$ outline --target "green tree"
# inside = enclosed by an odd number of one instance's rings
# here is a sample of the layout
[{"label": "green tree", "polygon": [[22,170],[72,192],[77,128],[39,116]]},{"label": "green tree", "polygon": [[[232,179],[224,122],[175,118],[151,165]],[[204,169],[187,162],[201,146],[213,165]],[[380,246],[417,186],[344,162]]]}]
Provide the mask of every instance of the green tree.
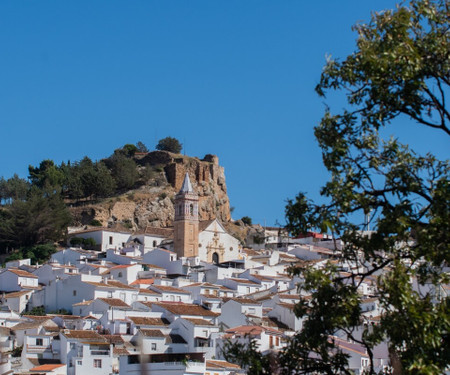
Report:
[{"label": "green tree", "polygon": [[46,316],[46,314],[44,306],[35,306],[37,307],[33,307],[30,311],[24,313],[23,315],[41,316]]},{"label": "green tree", "polygon": [[254,338],[247,336],[243,339],[238,341],[236,340],[226,340],[222,348],[222,352],[226,361],[239,365],[243,369],[245,369],[248,375],[270,375],[276,373],[275,370],[277,366],[276,361],[274,356],[270,354],[264,355],[260,352],[256,341]]},{"label": "green tree", "polygon": [[171,137],[167,137],[162,139],[161,139],[156,146],[156,150],[164,151],[168,151],[174,153],[180,153],[182,149],[182,145],[178,140],[178,139]]},{"label": "green tree", "polygon": [[150,152],[149,151],[147,147],[144,143],[139,141],[139,142],[136,143],[137,152],[146,153]]},{"label": "green tree", "polygon": [[10,203],[14,200],[24,200],[26,197],[30,188],[30,184],[26,180],[21,178],[17,174],[13,174],[15,175],[7,180],[2,177],[0,180],[0,204],[3,200],[4,203]]},{"label": "green tree", "polygon": [[93,162],[90,158],[86,156],[79,162],[70,167],[67,173],[67,179],[68,193],[69,197],[76,199],[95,197],[107,197],[112,195],[115,191],[116,185],[114,180],[110,171],[103,162]]},{"label": "green tree", "polygon": [[[412,132],[416,126],[425,126],[448,137],[450,116],[445,106],[445,98],[450,81],[448,5],[445,1],[418,0],[389,11],[373,14],[370,23],[357,25],[357,49],[343,61],[328,59],[316,91],[323,97],[331,90],[345,94],[348,108],[337,114],[328,109],[314,132],[322,150],[324,163],[332,176],[320,192],[329,202],[316,206],[301,193],[286,206],[287,227],[292,234],[304,233],[312,228],[327,231],[344,242],[340,258],[360,267],[343,276],[331,262],[323,269],[292,269],[293,273],[301,276],[304,281],[299,287],[312,295],[310,301],[303,301],[294,308],[298,316],[304,317],[303,329],[293,337],[280,359],[285,374],[327,373],[349,373],[347,356],[331,338],[337,331],[344,332],[348,338],[365,346],[370,359],[369,373],[374,374],[373,349],[382,341],[386,341],[401,364],[397,371],[407,374],[441,374],[450,366],[450,300],[438,292],[450,280],[445,271],[450,259],[450,164],[430,154],[420,155],[396,138],[383,139],[381,129],[393,129],[397,119],[410,120]],[[365,326],[361,316],[359,286],[369,278],[375,278],[377,286],[376,296],[384,310],[379,325]],[[364,217],[369,217],[373,231],[369,233],[364,232]]]},{"label": "green tree", "polygon": [[29,166],[29,178],[32,184],[33,185],[40,188],[45,188],[55,190],[60,190],[64,183],[65,177],[64,172],[51,160],[46,159],[42,161],[38,167]]},{"label": "green tree", "polygon": [[37,264],[37,263],[41,264],[49,260],[52,254],[56,252],[56,246],[52,243],[46,243],[48,244],[43,244],[22,248],[21,251],[23,255],[23,258],[29,258],[33,264]]},{"label": "green tree", "polygon": [[137,169],[137,166],[134,160],[127,157],[120,153],[115,152],[108,160],[108,165],[111,167],[112,175],[116,183],[118,188],[123,189],[128,189],[133,187],[137,181],[139,177],[139,173]]},{"label": "green tree", "polygon": [[94,195],[98,197],[109,197],[113,195],[115,191],[116,187],[116,182],[115,182],[111,172],[106,166],[103,162],[100,161],[95,163],[94,169],[96,173],[96,179],[97,185],[94,191]]},{"label": "green tree", "polygon": [[241,221],[245,224],[251,226],[252,224],[252,218],[248,216],[245,216],[241,218]]},{"label": "green tree", "polygon": [[60,240],[64,235],[67,227],[71,221],[71,216],[60,195],[56,193],[44,192],[37,188],[33,188],[25,201],[17,200],[13,201],[11,205],[0,210],[0,248],[5,249],[14,249],[48,243]]},{"label": "green tree", "polygon": [[137,146],[132,144],[125,144],[122,148],[123,151],[125,155],[130,156],[134,156],[134,155],[138,150]]}]

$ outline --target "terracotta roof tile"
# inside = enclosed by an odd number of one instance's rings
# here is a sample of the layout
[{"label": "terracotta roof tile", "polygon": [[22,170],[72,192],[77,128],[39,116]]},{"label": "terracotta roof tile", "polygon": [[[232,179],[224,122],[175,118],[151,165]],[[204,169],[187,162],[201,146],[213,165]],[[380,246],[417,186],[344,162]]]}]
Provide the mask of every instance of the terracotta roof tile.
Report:
[{"label": "terracotta roof tile", "polygon": [[41,372],[39,371],[45,372],[52,371],[56,369],[67,365],[63,364],[45,364],[35,367],[31,368],[30,371],[37,372]]},{"label": "terracotta roof tile", "polygon": [[112,280],[108,280],[107,284],[103,282],[96,282],[88,281],[84,281],[84,283],[98,287],[107,288],[119,289],[123,289],[134,290],[134,288],[120,282]]},{"label": "terracotta roof tile", "polygon": [[91,340],[95,340],[101,342],[105,342],[106,344],[106,339],[104,339],[101,335],[94,331],[88,330],[70,330],[66,332],[61,333],[68,338],[71,339],[76,339],[87,340],[85,339]]},{"label": "terracotta roof tile", "polygon": [[166,326],[170,324],[171,323],[167,320],[163,318],[159,318],[141,317],[128,317],[128,319],[132,321],[135,325],[140,326],[144,325],[149,326]]},{"label": "terracotta roof tile", "polygon": [[169,303],[155,303],[152,305],[157,305],[162,307],[175,315],[181,315],[198,316],[217,317],[219,314],[213,312],[201,306],[193,304],[181,303]]},{"label": "terracotta roof tile", "polygon": [[26,271],[14,268],[10,268],[6,270],[9,271],[15,274],[20,277],[26,277],[31,278],[38,279],[38,276],[37,276]]},{"label": "terracotta roof tile", "polygon": [[138,279],[129,284],[132,285],[137,285],[141,284],[146,285],[150,285],[154,283],[154,279],[152,278],[148,279]]},{"label": "terracotta roof tile", "polygon": [[250,280],[241,278],[230,278],[227,280],[232,280],[238,283],[247,284],[251,284],[256,286],[260,286],[259,284]]},{"label": "terracotta roof tile", "polygon": [[117,298],[99,298],[97,299],[113,307],[118,307],[122,308],[131,309],[131,308],[132,307],[123,301]]},{"label": "terracotta roof tile", "polygon": [[161,330],[153,329],[140,329],[139,331],[143,336],[148,337],[158,337],[162,338],[165,337]]},{"label": "terracotta roof tile", "polygon": [[129,356],[130,354],[126,348],[124,348],[118,347],[120,348],[114,347],[113,350],[113,355],[116,356]]},{"label": "terracotta roof tile", "polygon": [[222,360],[206,360],[206,368],[209,369],[225,369],[238,370],[242,368],[239,365],[230,363]]},{"label": "terracotta roof tile", "polygon": [[134,265],[135,264],[128,264],[124,265],[120,265],[114,266],[110,268],[111,270],[116,269],[121,269],[128,268]]},{"label": "terracotta roof tile", "polygon": [[256,305],[260,306],[261,304],[257,301],[253,299],[248,298],[238,297],[226,298],[226,297],[222,299],[224,300],[222,301],[227,302],[230,300],[232,300],[241,304],[252,305]]},{"label": "terracotta roof tile", "polygon": [[211,322],[203,319],[195,318],[183,318],[183,319],[192,323],[197,326],[215,326]]},{"label": "terracotta roof tile", "polygon": [[147,294],[160,296],[162,294],[160,293],[150,289],[141,289],[143,288],[139,289],[139,293],[142,294]]},{"label": "terracotta roof tile", "polygon": [[5,294],[5,298],[17,298],[23,296],[27,294],[32,293],[31,291],[27,290],[23,290],[18,292],[13,292]]},{"label": "terracotta roof tile", "polygon": [[190,292],[176,287],[170,286],[157,285],[153,285],[149,288],[151,288],[154,290],[156,289],[157,291],[164,292],[182,294],[190,294]]}]

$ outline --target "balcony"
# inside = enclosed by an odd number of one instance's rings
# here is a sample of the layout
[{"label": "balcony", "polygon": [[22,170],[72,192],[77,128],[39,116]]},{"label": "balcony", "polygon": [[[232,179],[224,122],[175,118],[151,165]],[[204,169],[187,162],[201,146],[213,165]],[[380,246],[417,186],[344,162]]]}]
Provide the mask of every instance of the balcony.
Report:
[{"label": "balcony", "polygon": [[108,356],[110,355],[110,351],[108,350],[91,350],[90,352],[91,356]]},{"label": "balcony", "polygon": [[50,346],[32,345],[26,345],[26,349],[27,353],[42,353],[46,351],[51,351],[51,347]]}]

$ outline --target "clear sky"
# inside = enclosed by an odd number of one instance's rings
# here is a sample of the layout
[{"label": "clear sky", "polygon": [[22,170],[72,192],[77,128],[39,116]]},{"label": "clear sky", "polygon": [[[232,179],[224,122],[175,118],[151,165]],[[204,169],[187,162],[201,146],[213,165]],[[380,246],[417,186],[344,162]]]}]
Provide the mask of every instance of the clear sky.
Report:
[{"label": "clear sky", "polygon": [[[184,144],[186,154],[201,157],[209,153],[217,154],[225,170],[229,195],[235,219],[246,216],[262,224],[284,223],[285,200],[300,191],[308,192],[314,198],[327,178],[312,131],[324,112],[324,101],[314,93],[326,55],[344,57],[354,50],[356,36],[350,27],[357,22],[370,20],[370,11],[392,8],[396,2],[387,0],[269,1],[260,0],[74,1],[32,1],[2,0],[0,7],[0,175],[9,178],[15,173],[27,178],[28,164],[37,165],[44,159],[53,159],[56,163],[79,160],[86,155],[96,160],[109,156],[117,147],[140,141],[153,149],[158,139],[168,136],[176,137]],[[447,153],[448,144],[446,138],[418,132],[417,128],[404,123],[403,130],[408,142],[417,143],[419,149]]]}]

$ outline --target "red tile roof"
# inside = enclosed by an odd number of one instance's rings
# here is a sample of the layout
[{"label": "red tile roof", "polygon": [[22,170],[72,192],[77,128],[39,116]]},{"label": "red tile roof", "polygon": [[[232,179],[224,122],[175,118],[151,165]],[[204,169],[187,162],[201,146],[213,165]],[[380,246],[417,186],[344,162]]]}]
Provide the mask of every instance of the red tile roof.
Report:
[{"label": "red tile roof", "polygon": [[113,307],[118,307],[131,309],[131,306],[119,299],[115,298],[99,298],[97,299]]},{"label": "red tile roof", "polygon": [[37,372],[45,372],[52,371],[56,369],[67,365],[63,364],[44,364],[30,369],[30,371]]},{"label": "red tile roof", "polygon": [[153,305],[160,306],[166,310],[176,315],[182,315],[213,317],[217,317],[219,314],[213,312],[201,306],[193,304],[181,303],[171,303],[165,302],[167,303],[153,303]]},{"label": "red tile roof", "polygon": [[38,279],[38,276],[37,276],[26,271],[14,268],[10,268],[6,270],[9,271],[15,274],[20,277],[26,277]]}]

